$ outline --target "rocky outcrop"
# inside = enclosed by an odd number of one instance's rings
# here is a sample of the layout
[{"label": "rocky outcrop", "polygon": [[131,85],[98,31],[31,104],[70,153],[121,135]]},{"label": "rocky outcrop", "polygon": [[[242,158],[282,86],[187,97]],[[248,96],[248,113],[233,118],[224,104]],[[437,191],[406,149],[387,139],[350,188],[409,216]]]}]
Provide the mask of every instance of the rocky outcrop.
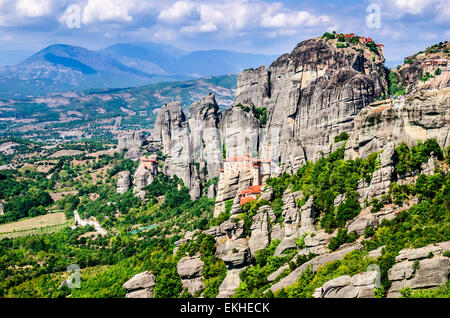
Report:
[{"label": "rocky outcrop", "polygon": [[318,152],[328,148],[334,137],[343,131],[351,132],[353,125],[353,119],[360,110],[386,91],[385,72],[382,55],[375,55],[372,62],[372,54],[365,48],[361,52],[351,48],[338,49],[335,42],[317,38],[302,42],[289,54],[285,54],[272,63],[266,76],[264,68],[244,71],[238,78],[236,103],[267,108],[268,118],[259,151],[260,156],[284,164],[284,169],[296,169],[291,167],[292,163],[301,162],[301,158],[313,160]]},{"label": "rocky outcrop", "polygon": [[299,236],[300,214],[297,205],[296,200],[302,197],[302,192],[293,192],[288,188],[284,193],[282,198],[283,204],[283,212],[282,210],[283,223],[281,236],[281,243],[277,247],[275,251],[275,256],[280,256],[285,250],[297,247],[296,246],[296,240]]},{"label": "rocky outcrop", "polygon": [[271,236],[270,234],[271,230],[271,226],[275,221],[275,214],[270,206],[263,206],[259,208],[256,214],[252,219],[251,232],[251,236],[248,242],[249,247],[252,255],[255,255],[256,251],[266,248],[269,244],[271,240]]},{"label": "rocky outcrop", "polygon": [[327,282],[321,287],[317,289],[313,295],[316,298],[375,298],[374,288],[378,286],[379,288],[380,273],[374,270],[361,273],[351,276],[347,275],[338,277]]},{"label": "rocky outcrop", "polygon": [[136,170],[135,174],[133,179],[134,191],[141,200],[144,200],[145,196],[145,191],[141,190],[147,185],[151,184],[154,179],[154,178],[158,173],[158,169],[154,167],[150,168],[146,166],[141,163]]},{"label": "rocky outcrop", "polygon": [[216,252],[216,257],[221,258],[229,269],[235,268],[239,268],[249,264],[251,259],[251,255],[250,248],[246,239],[244,238],[233,240],[226,240],[222,243],[218,244]]},{"label": "rocky outcrop", "polygon": [[370,227],[375,228],[376,228],[378,223],[377,220],[376,216],[370,213],[366,213],[368,214],[361,215],[352,220],[348,222],[347,228],[347,232],[350,233],[355,232],[359,235],[363,235],[366,229]]},{"label": "rocky outcrop", "polygon": [[170,176],[177,176],[183,181],[184,185],[190,189],[191,198],[195,199],[199,197],[201,193],[199,176],[195,166],[193,163],[192,156],[188,122],[184,113],[181,108],[181,102],[172,102],[163,106],[158,113],[155,124],[154,135],[154,140],[160,142],[163,154],[167,155],[164,165],[164,174]]},{"label": "rocky outcrop", "polygon": [[[450,49],[450,42],[446,41],[439,48],[435,47],[433,51],[427,51],[412,55],[404,59],[410,62],[408,63],[404,63],[399,69],[395,71],[402,85],[406,89],[406,93],[417,91],[433,89],[441,89],[450,86],[450,72],[448,72],[448,54],[444,51]],[[441,70],[440,74],[436,73],[437,68]],[[428,72],[429,76],[426,80],[424,80]]]},{"label": "rocky outcrop", "polygon": [[133,276],[131,279],[124,283],[123,288],[127,290],[126,298],[153,298],[153,290],[156,283],[155,277],[151,272],[146,271]]},{"label": "rocky outcrop", "polygon": [[377,152],[386,147],[391,143],[395,145],[404,142],[409,146],[415,145],[420,140],[435,139],[441,147],[448,147],[450,144],[450,128],[448,124],[448,119],[450,116],[450,87],[437,90],[429,90],[407,96],[405,100],[397,100],[386,102],[377,102],[361,110],[354,120],[355,126],[354,130],[347,142],[345,155],[346,159],[364,158],[373,152]]},{"label": "rocky outcrop", "polygon": [[300,233],[304,233],[315,230],[314,221],[317,216],[314,209],[313,202],[313,196],[310,196],[305,204],[300,208],[301,218],[301,224]]},{"label": "rocky outcrop", "polygon": [[238,106],[234,107],[226,110],[220,123],[220,127],[224,142],[226,151],[226,155],[229,159],[234,156],[243,156],[247,154],[253,157],[258,157],[259,152],[260,132],[260,121],[255,117],[251,111],[247,111]]},{"label": "rocky outcrop", "polygon": [[324,254],[316,257],[306,262],[297,268],[292,271],[289,275],[285,277],[275,284],[270,287],[271,291],[274,292],[285,288],[295,283],[303,272],[308,266],[312,266],[312,271],[317,271],[318,267],[323,265],[327,263],[342,259],[346,254],[354,250],[358,250],[362,249],[362,245],[359,243],[354,243],[337,251],[330,253]]},{"label": "rocky outcrop", "polygon": [[[222,136],[219,129],[219,124],[221,117],[221,113],[215,99],[214,94],[210,94],[204,97],[199,101],[192,104],[188,110],[192,159],[193,162],[198,163],[198,170],[199,178],[206,181],[219,176],[222,165]],[[217,190],[215,184],[213,184],[207,189],[209,198],[214,198],[215,194]]]},{"label": "rocky outcrop", "polygon": [[359,200],[362,205],[365,201],[369,201],[375,198],[380,199],[382,195],[388,193],[391,182],[395,171],[394,166],[393,159],[395,150],[393,142],[389,142],[384,146],[380,155],[380,168],[374,172],[369,185],[364,179],[359,182],[357,191],[359,195]]},{"label": "rocky outcrop", "polygon": [[216,251],[215,256],[222,259],[224,261],[227,268],[227,275],[219,288],[218,298],[229,298],[234,295],[235,289],[240,285],[240,279],[239,275],[250,263],[252,255],[249,243],[246,238],[243,237],[243,229],[244,223],[243,221],[237,222],[230,220],[221,224],[217,232],[227,234],[223,236],[216,237],[217,244],[216,245]]},{"label": "rocky outcrop", "polygon": [[116,191],[117,193],[122,194],[126,193],[130,188],[131,184],[130,172],[128,171],[123,171],[119,173],[118,174],[117,188]]},{"label": "rocky outcrop", "polygon": [[200,257],[201,256],[195,256],[193,257],[185,257],[181,259],[177,265],[177,271],[182,281],[182,285],[186,288],[191,295],[195,296],[199,294],[203,291],[205,287],[203,283],[202,270],[203,272],[204,264]]},{"label": "rocky outcrop", "polygon": [[240,283],[240,273],[246,268],[239,268],[237,269],[229,269],[226,276],[224,280],[219,288],[219,293],[217,297],[218,298],[231,298],[234,294],[236,289],[239,287]]},{"label": "rocky outcrop", "polygon": [[395,259],[397,263],[388,271],[388,278],[392,283],[387,295],[390,298],[400,296],[400,290],[407,286],[412,289],[433,288],[442,285],[447,281],[450,273],[450,259],[442,254],[450,251],[450,242],[441,242],[443,243],[432,244],[421,248],[401,250]]},{"label": "rocky outcrop", "polygon": [[220,213],[225,211],[225,202],[229,200],[234,200],[239,194],[243,190],[247,188],[252,184],[253,176],[250,170],[237,170],[236,171],[232,171],[226,176],[221,176],[219,180],[215,208],[214,212],[214,216],[217,217]]},{"label": "rocky outcrop", "polygon": [[142,153],[139,148],[143,147],[147,142],[145,137],[142,132],[132,132],[127,134],[120,136],[118,142],[118,152],[122,152],[126,150],[127,151],[124,157],[130,159],[136,160],[139,159]]},{"label": "rocky outcrop", "polygon": [[1,201],[0,204],[0,215],[4,215],[4,205]]}]

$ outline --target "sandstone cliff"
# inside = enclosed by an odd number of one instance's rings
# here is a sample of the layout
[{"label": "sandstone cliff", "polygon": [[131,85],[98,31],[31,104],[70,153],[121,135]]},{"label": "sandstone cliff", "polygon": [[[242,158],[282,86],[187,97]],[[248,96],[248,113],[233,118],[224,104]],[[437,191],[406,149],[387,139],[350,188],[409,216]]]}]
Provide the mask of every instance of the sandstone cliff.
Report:
[{"label": "sandstone cliff", "polygon": [[289,54],[283,55],[270,66],[268,72],[264,66],[256,70],[247,70],[239,75],[237,87],[235,104],[251,105],[267,108],[267,125],[258,150],[260,156],[285,164],[285,168],[301,163],[301,159],[313,160],[318,152],[329,146],[335,136],[344,131],[349,132],[353,129],[353,120],[359,111],[387,91],[386,71],[382,54],[376,54],[361,46],[355,45],[338,49],[336,40],[326,40],[321,37],[302,42]]}]

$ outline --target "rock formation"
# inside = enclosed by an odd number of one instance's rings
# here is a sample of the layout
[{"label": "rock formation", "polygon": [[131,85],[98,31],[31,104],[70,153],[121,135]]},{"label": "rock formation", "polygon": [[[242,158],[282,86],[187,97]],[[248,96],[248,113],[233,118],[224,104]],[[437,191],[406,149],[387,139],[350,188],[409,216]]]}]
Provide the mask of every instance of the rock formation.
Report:
[{"label": "rock formation", "polygon": [[144,134],[141,132],[132,132],[127,134],[120,136],[118,142],[118,152],[122,152],[126,150],[125,158],[136,160],[139,159],[142,153],[140,148],[147,144]]},{"label": "rock formation", "polygon": [[157,176],[159,171],[157,165],[149,165],[141,161],[134,175],[133,183],[134,187],[134,192],[137,196],[143,200],[145,196],[145,191],[142,190],[145,186],[150,185],[154,179],[155,176]]},{"label": "rock formation", "polygon": [[413,289],[428,288],[433,288],[443,285],[448,279],[450,272],[450,261],[448,257],[441,255],[445,252],[450,252],[450,242],[441,242],[443,243],[432,244],[422,248],[401,250],[395,259],[397,263],[389,270],[388,275],[389,280],[392,281],[387,297],[396,297],[400,296],[399,290],[405,287]]},{"label": "rock formation", "polygon": [[248,242],[249,247],[252,255],[255,255],[256,251],[266,248],[269,244],[271,239],[271,226],[275,221],[275,214],[270,206],[262,206],[257,212],[257,213],[252,219],[251,232],[251,236]]},{"label": "rock formation", "polygon": [[448,124],[448,119],[450,116],[450,87],[438,90],[429,90],[407,96],[405,100],[384,101],[375,103],[361,110],[354,120],[355,127],[346,145],[346,159],[353,159],[358,157],[365,158],[371,153],[379,151],[391,142],[395,145],[404,142],[409,146],[416,144],[420,140],[435,139],[441,147],[448,147],[450,144],[450,128]]},{"label": "rock formation", "polygon": [[[450,42],[447,41],[438,48],[436,47],[433,51],[417,53],[404,59],[409,62],[403,64],[399,69],[395,71],[400,80],[401,84],[406,88],[406,93],[417,91],[433,89],[440,89],[449,87],[450,83],[450,74],[448,71],[448,55],[445,51],[450,49]],[[435,73],[437,69],[441,70],[440,74]],[[428,79],[424,80],[428,73],[430,75]]]},{"label": "rock formation", "polygon": [[374,55],[366,49],[362,52],[349,48],[336,48],[336,43],[320,38],[303,41],[289,54],[283,55],[271,65],[267,73],[264,67],[258,69],[245,71],[240,74],[238,80],[235,104],[251,105],[267,108],[268,119],[264,136],[260,143],[259,155],[284,164],[290,161],[297,161],[301,158],[313,160],[317,152],[328,146],[336,135],[343,131],[351,131],[354,118],[360,110],[386,91],[386,72],[384,68],[382,55]]},{"label": "rock formation", "polygon": [[311,265],[313,271],[317,271],[318,267],[323,265],[329,262],[342,259],[346,254],[354,250],[362,249],[362,245],[360,243],[356,243],[335,252],[324,254],[316,257],[311,260],[306,262],[299,267],[294,270],[287,276],[282,279],[277,283],[271,286],[272,292],[282,289],[295,283],[302,273],[307,267]]},{"label": "rock formation", "polygon": [[316,298],[374,298],[375,296],[374,289],[376,285],[377,277],[379,280],[379,273],[374,270],[357,274],[351,277],[348,275],[338,277],[327,282],[321,287],[316,290],[313,296]]},{"label": "rock formation", "polygon": [[117,193],[122,194],[126,193],[130,188],[131,184],[130,172],[128,171],[123,171],[119,173],[118,174],[117,188],[116,191]]},{"label": "rock formation", "polygon": [[191,295],[195,296],[202,292],[204,288],[202,273],[204,266],[203,260],[202,262],[199,255],[194,257],[183,257],[177,265],[177,271],[182,281],[183,286],[186,288]]},{"label": "rock formation", "polygon": [[155,276],[146,270],[145,272],[134,275],[131,279],[124,283],[123,288],[127,290],[126,298],[153,298],[153,291],[155,284],[156,286]]},{"label": "rock formation", "polygon": [[[193,162],[198,163],[198,169],[199,179],[207,181],[215,178],[219,179],[220,170],[222,167],[222,137],[219,128],[219,123],[221,118],[221,114],[214,95],[210,95],[203,97],[201,101],[192,104],[188,110],[190,133],[191,150]],[[210,198],[214,198],[217,190],[215,184],[211,184],[212,188],[206,189]]]},{"label": "rock formation", "polygon": [[187,119],[181,108],[181,102],[172,102],[163,106],[158,113],[155,125],[155,130],[154,139],[160,142],[163,154],[167,155],[164,165],[164,174],[170,176],[178,176],[183,182],[185,186],[189,188],[191,197],[196,200],[200,195],[200,185],[198,173],[193,164],[192,157],[188,123]]}]

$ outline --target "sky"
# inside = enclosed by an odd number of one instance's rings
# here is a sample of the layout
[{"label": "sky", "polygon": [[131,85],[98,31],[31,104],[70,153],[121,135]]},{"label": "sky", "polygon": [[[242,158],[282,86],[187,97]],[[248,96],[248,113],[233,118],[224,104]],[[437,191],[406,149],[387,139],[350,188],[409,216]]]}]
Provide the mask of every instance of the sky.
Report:
[{"label": "sky", "polygon": [[314,1],[292,0],[282,1],[260,0],[166,0],[162,1],[150,0],[0,0],[0,51],[11,50],[39,51],[49,45],[60,43],[82,46],[94,50],[101,49],[115,43],[146,41],[169,44],[189,51],[211,49],[226,49],[244,52],[271,54],[281,54],[289,52],[301,41],[321,35],[328,30],[372,37],[376,42],[385,44],[384,54],[388,65],[402,62],[403,58],[436,43],[450,39],[450,0],[414,0]]}]

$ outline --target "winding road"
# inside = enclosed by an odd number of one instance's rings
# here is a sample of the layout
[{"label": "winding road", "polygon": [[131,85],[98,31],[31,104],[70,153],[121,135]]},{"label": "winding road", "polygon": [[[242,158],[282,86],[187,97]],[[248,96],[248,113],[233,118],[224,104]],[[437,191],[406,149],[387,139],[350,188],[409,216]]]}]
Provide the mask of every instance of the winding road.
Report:
[{"label": "winding road", "polygon": [[[107,233],[107,231],[102,228],[99,223],[95,221],[85,220],[81,219],[77,210],[74,210],[74,215],[76,222],[77,225],[78,223],[78,226],[85,226],[90,225],[94,227],[97,232],[101,235],[106,235]],[[77,226],[76,224],[75,227]]]}]

